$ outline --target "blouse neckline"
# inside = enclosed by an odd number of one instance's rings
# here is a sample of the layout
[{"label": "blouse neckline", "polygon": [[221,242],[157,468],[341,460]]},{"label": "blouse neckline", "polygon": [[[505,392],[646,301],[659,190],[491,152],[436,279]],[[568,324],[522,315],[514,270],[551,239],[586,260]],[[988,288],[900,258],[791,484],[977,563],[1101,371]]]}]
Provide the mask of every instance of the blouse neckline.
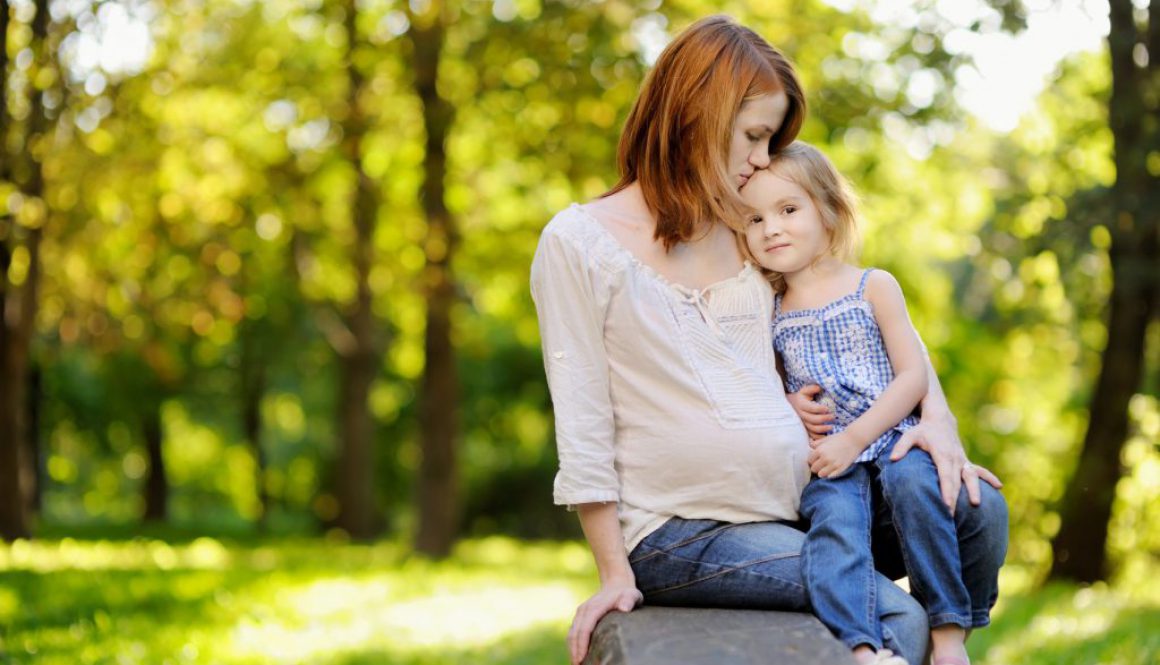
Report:
[{"label": "blouse neckline", "polygon": [[586,220],[599,229],[600,233],[616,252],[625,256],[641,272],[665,287],[674,291],[686,298],[691,297],[698,298],[712,291],[717,290],[733,283],[743,281],[749,277],[755,270],[751,261],[743,259],[743,266],[736,275],[719,280],[699,289],[688,287],[670,280],[658,271],[642,261],[617,239],[613,233],[608,229],[590,212],[579,203],[573,202],[570,207],[579,212]]}]

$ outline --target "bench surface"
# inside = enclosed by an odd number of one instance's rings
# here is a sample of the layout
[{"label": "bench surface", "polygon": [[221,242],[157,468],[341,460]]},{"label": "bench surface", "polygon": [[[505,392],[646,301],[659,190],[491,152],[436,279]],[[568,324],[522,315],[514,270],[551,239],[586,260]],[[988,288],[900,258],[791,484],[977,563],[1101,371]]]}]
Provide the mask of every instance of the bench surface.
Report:
[{"label": "bench surface", "polygon": [[855,662],[850,652],[811,614],[771,611],[655,607],[641,607],[630,613],[611,612],[597,625],[585,665],[757,665],[847,665]]}]

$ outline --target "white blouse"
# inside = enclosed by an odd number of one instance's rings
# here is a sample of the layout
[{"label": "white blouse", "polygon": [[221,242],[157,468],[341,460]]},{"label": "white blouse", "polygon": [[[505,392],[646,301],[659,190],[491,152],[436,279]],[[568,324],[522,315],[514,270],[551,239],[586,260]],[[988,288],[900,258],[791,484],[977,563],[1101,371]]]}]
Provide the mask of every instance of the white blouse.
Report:
[{"label": "white blouse", "polygon": [[808,480],[808,439],[803,425],[787,401],[775,364],[771,340],[772,291],[763,276],[748,263],[738,275],[697,291],[672,283],[638,260],[583,208],[575,204],[555,216],[542,233],[531,269],[531,288],[538,314],[546,373],[554,407],[559,466],[554,486],[554,502],[564,505],[616,501],[627,551],[672,516],[733,522],[797,519],[800,493]]}]

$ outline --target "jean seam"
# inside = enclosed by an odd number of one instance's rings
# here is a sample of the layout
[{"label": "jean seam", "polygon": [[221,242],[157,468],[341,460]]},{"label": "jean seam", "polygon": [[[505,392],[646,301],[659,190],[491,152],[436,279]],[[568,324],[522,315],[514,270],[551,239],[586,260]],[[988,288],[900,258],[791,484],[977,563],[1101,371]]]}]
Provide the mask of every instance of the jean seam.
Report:
[{"label": "jean seam", "polygon": [[[867,608],[868,625],[875,626],[880,634],[881,632],[880,619],[877,612],[877,588],[872,550],[872,541],[873,519],[870,495],[871,483],[870,475],[866,469],[865,477],[859,488],[862,501],[865,542],[865,552],[867,556],[869,574],[865,582],[867,588],[869,604]],[[875,648],[881,648],[880,642]]]},{"label": "jean seam", "polygon": [[636,558],[630,558],[629,563],[632,564],[641,562],[660,554],[669,554],[671,551],[697,541],[717,534],[725,530],[741,525],[743,523],[726,523],[707,531],[699,534],[673,544],[660,548],[650,547],[650,552]]},{"label": "jean seam", "polygon": [[[735,572],[763,563],[798,556],[798,553],[792,552],[788,553],[781,553],[746,562],[736,566],[726,567],[721,570],[699,578],[648,592],[648,595],[656,595],[684,588],[728,573]],[[793,587],[804,590],[803,586],[794,582],[771,576],[766,576]],[[674,558],[687,562],[707,565],[706,562],[692,560],[677,556],[670,553],[665,553]],[[711,566],[720,564],[707,564]]]}]

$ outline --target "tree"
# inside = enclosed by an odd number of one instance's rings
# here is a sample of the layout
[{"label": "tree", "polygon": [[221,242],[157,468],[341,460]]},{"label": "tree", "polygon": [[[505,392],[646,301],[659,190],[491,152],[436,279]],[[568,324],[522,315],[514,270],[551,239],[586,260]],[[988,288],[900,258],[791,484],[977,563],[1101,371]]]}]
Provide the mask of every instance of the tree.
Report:
[{"label": "tree", "polygon": [[343,154],[354,174],[355,181],[350,208],[351,222],[355,232],[351,251],[356,283],[356,295],[345,311],[348,343],[339,349],[341,366],[340,393],[338,405],[340,446],[337,489],[340,511],[336,523],[355,538],[370,539],[382,529],[377,515],[374,474],[374,425],[368,404],[369,393],[378,369],[375,316],[372,310],[372,293],[369,281],[373,260],[375,223],[379,213],[378,188],[364,168],[364,141],[369,123],[367,77],[360,69],[363,64],[359,55],[363,49],[358,27],[358,3],[354,0],[346,0],[341,7],[347,47],[344,62],[348,83],[347,112],[343,121]]},{"label": "tree", "polygon": [[[28,108],[24,120],[18,129],[11,124],[6,94],[0,94],[0,139],[6,154],[10,145],[19,146],[17,155],[4,154],[4,161],[9,164],[0,173],[0,180],[12,182],[18,193],[14,198],[19,202],[8,218],[0,218],[0,270],[0,424],[0,461],[4,462],[5,503],[14,502],[0,510],[0,529],[7,538],[28,534],[28,511],[36,502],[38,453],[36,433],[30,427],[30,400],[37,398],[29,389],[32,377],[29,367],[39,288],[41,238],[50,213],[45,203],[45,182],[42,165],[50,145],[51,122],[45,97],[57,78],[50,31],[51,23],[47,0],[38,0],[34,3],[29,47],[34,56],[31,64],[22,74],[22,88],[27,90],[27,99],[18,100]],[[10,88],[6,55],[10,16],[9,4],[0,3],[0,33],[0,49],[6,53],[0,60],[0,86]]]},{"label": "tree", "polygon": [[440,95],[437,84],[448,10],[441,1],[430,3],[423,15],[412,14],[411,38],[415,87],[423,109],[423,124],[426,131],[422,204],[427,222],[425,245],[425,267],[421,280],[427,303],[425,342],[425,366],[420,395],[421,462],[418,485],[418,531],[415,542],[416,550],[432,556],[441,557],[449,554],[458,530],[459,495],[456,450],[458,431],[459,394],[455,352],[451,335],[451,312],[457,298],[452,262],[459,244],[459,231],[445,204],[446,139],[455,114],[453,107]]},{"label": "tree", "polygon": [[[1147,326],[1160,316],[1160,180],[1148,163],[1160,153],[1160,124],[1157,120],[1160,103],[1160,2],[1153,0],[1147,10],[1135,9],[1131,0],[1111,0],[1111,29],[1107,40],[1111,56],[1112,92],[1109,107],[1109,125],[1114,138],[1115,184],[1105,192],[1113,284],[1108,310],[1107,341],[1102,354],[1100,372],[1089,405],[1089,421],[1077,467],[1061,502],[1061,528],[1053,540],[1051,578],[1088,582],[1104,579],[1108,573],[1106,557],[1108,527],[1116,486],[1124,471],[1120,453],[1128,436],[1129,400],[1139,390],[1143,377]],[[1135,12],[1145,15],[1144,25],[1137,25]]]}]

